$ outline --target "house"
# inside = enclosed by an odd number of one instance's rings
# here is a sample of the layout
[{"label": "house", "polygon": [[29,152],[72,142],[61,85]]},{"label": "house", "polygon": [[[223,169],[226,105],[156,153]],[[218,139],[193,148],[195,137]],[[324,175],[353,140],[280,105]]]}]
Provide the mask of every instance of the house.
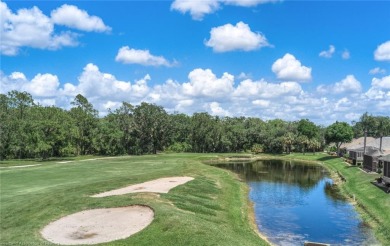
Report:
[{"label": "house", "polygon": [[383,156],[384,154],[384,152],[375,147],[369,146],[370,147],[366,147],[366,153],[364,154],[363,161],[363,169],[373,172],[377,172],[379,168],[379,158]]},{"label": "house", "polygon": [[[375,139],[371,137],[367,137],[366,142],[366,151],[364,154],[364,137],[360,137],[362,138],[355,139],[350,143],[344,144],[344,148],[346,148],[348,154],[350,159],[354,165],[361,164],[365,161],[364,156],[366,154],[370,156],[376,152],[372,150],[374,149],[378,150],[382,153],[375,153],[379,156],[374,156],[366,158],[369,163],[366,164],[366,166],[371,168],[366,168],[367,170],[374,171],[379,171],[377,170],[371,170],[373,166],[372,160],[375,159],[377,166],[377,158],[385,154],[390,151],[390,137],[383,137],[381,142],[380,138]],[[376,169],[378,168],[373,168]]]},{"label": "house", "polygon": [[348,149],[349,157],[352,161],[353,166],[354,165],[361,164],[363,163],[363,159],[364,153],[363,155],[364,149],[364,147],[359,147],[361,148],[353,149]]},{"label": "house", "polygon": [[377,180],[378,186],[383,187],[385,188],[387,193],[390,193],[390,154],[387,155],[380,158],[379,159],[380,164],[383,168],[383,176]]},{"label": "house", "polygon": [[[342,144],[340,148],[344,148],[347,154],[348,153],[349,155],[349,159],[352,160],[352,164],[355,165],[361,164],[363,163],[364,149],[364,137],[359,137],[361,138],[353,139],[350,143],[346,143]],[[366,146],[371,146],[375,143],[376,139],[371,137],[367,137],[366,140]]]},{"label": "house", "polygon": [[389,180],[389,184],[390,182],[390,154],[387,155],[379,158],[379,161],[381,165],[383,168],[383,177],[387,177]]}]

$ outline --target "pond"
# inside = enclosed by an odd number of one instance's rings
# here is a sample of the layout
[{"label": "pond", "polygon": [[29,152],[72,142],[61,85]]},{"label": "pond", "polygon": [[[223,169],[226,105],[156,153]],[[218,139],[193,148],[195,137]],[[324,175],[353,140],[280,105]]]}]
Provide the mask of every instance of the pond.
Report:
[{"label": "pond", "polygon": [[237,173],[246,181],[250,188],[249,196],[254,205],[256,221],[259,231],[266,236],[273,245],[303,245],[305,241],[319,242],[334,245],[378,245],[370,230],[362,221],[352,205],[341,196],[332,182],[325,168],[319,165],[277,160],[261,160],[263,161],[215,164],[218,167],[231,170]]}]

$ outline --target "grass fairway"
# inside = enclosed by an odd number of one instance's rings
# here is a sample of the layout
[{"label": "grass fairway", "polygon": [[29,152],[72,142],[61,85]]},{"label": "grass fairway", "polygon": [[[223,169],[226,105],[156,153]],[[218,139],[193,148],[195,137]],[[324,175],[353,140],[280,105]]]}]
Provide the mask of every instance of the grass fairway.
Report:
[{"label": "grass fairway", "polygon": [[331,170],[336,173],[339,172],[346,180],[345,182],[341,182],[340,186],[342,191],[348,196],[352,198],[355,197],[357,207],[364,220],[371,225],[378,240],[384,245],[390,245],[390,195],[370,183],[372,181],[381,175],[377,174],[367,173],[357,167],[348,165],[340,158],[331,156],[324,154],[315,154],[317,155],[308,154],[304,155],[300,154],[292,154],[290,155],[286,155],[281,158],[286,159],[292,159],[313,161],[317,161],[322,163]]},{"label": "grass fairway", "polygon": [[[235,175],[227,171],[202,164],[202,160],[211,158],[217,155],[197,154],[162,154],[160,155],[135,156],[90,160],[76,160],[66,163],[44,162],[39,166],[33,166],[21,168],[0,168],[1,192],[0,196],[1,222],[1,244],[28,245],[51,245],[39,235],[40,230],[50,222],[85,209],[117,207],[126,206],[134,204],[144,204],[150,206],[155,212],[154,222],[142,231],[128,238],[101,245],[268,245],[260,239],[250,224],[247,188],[245,184],[238,181]],[[102,198],[91,198],[90,195],[138,183],[169,176],[190,176],[196,179],[173,189],[167,194],[138,193]],[[19,163],[9,162],[6,166]]]}]

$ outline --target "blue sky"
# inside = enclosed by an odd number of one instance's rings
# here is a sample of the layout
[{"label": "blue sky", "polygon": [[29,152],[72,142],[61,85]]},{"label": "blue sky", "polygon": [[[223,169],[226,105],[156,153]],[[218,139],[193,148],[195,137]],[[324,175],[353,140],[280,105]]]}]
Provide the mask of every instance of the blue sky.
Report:
[{"label": "blue sky", "polygon": [[367,111],[376,115],[390,115],[390,1],[309,1],[245,0],[177,0],[167,1],[1,1],[1,81],[0,94],[14,89],[28,91],[41,105],[53,105],[68,108],[71,100],[79,93],[85,95],[104,116],[109,108],[114,109],[124,101],[136,104],[144,101],[164,106],[169,113],[176,111],[189,114],[205,111],[218,116],[252,116],[266,119],[281,118],[287,120],[307,119],[326,125],[336,120],[351,122]]}]

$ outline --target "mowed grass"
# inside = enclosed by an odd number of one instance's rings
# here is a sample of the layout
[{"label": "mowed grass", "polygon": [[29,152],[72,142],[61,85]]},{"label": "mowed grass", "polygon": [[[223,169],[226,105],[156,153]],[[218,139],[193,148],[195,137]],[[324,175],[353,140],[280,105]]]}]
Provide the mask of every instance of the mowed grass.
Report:
[{"label": "mowed grass", "polygon": [[283,155],[282,158],[303,160],[319,162],[332,171],[337,175],[341,175],[345,178],[345,182],[340,182],[339,185],[342,191],[353,200],[355,199],[357,209],[362,216],[363,220],[371,226],[378,240],[384,245],[390,245],[390,195],[385,193],[385,192],[371,183],[376,178],[380,177],[380,174],[363,172],[360,168],[346,164],[342,158],[330,156],[326,154],[304,154]]},{"label": "mowed grass", "polygon": [[[215,157],[215,154],[162,154],[158,155],[135,156],[90,160],[74,160],[68,163],[56,163],[60,161],[43,162],[38,166],[19,168],[0,168],[0,199],[1,225],[0,244],[29,245],[52,245],[40,236],[40,231],[44,226],[64,216],[88,209],[128,206],[135,204],[143,204],[151,207],[155,212],[154,222],[146,228],[140,232],[126,239],[106,243],[101,245],[267,245],[256,233],[249,217],[251,213],[247,195],[248,189],[245,183],[240,182],[233,173],[204,164],[200,161]],[[172,176],[190,176],[196,179],[173,189],[167,194],[139,193],[101,198],[92,198],[90,195],[114,189],[163,177]],[[18,163],[10,161],[7,165]]]}]

